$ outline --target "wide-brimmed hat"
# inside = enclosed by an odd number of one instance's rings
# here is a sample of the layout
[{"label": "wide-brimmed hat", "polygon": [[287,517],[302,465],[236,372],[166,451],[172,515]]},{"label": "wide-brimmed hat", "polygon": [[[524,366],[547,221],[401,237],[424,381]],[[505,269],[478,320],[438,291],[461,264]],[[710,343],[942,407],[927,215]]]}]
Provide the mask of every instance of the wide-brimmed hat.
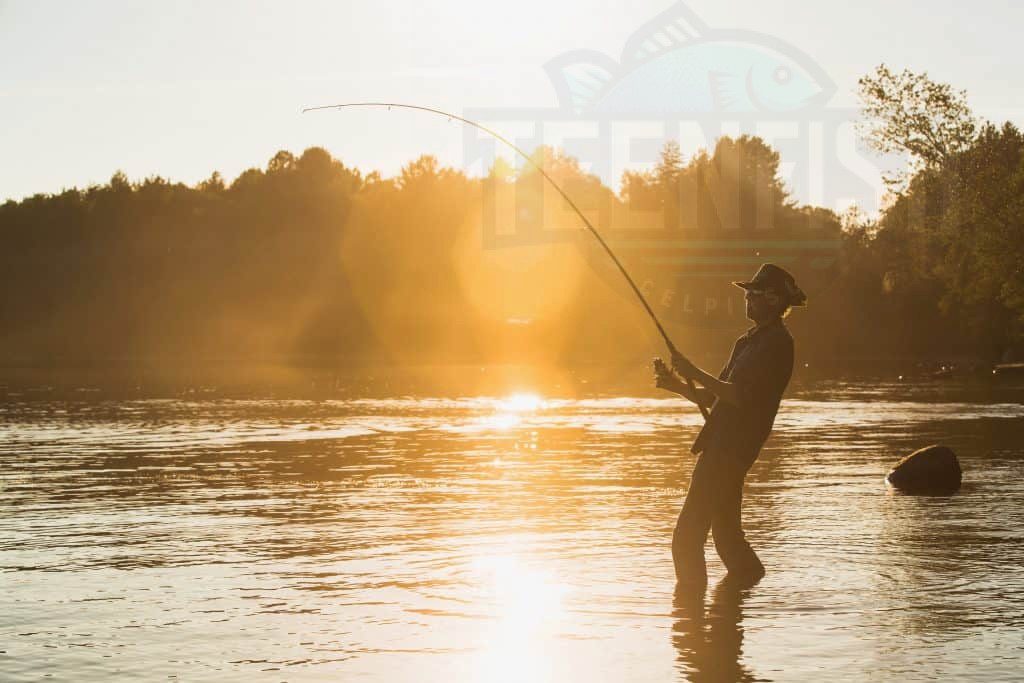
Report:
[{"label": "wide-brimmed hat", "polygon": [[733,284],[744,289],[758,291],[771,291],[783,297],[790,306],[806,306],[806,295],[797,285],[792,275],[784,269],[774,264],[766,263],[761,265],[751,280],[733,282]]}]

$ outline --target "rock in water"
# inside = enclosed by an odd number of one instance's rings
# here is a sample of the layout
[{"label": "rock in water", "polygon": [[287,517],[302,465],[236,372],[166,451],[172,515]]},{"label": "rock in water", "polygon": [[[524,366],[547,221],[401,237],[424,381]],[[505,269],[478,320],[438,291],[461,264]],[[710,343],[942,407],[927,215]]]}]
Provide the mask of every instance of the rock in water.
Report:
[{"label": "rock in water", "polygon": [[952,493],[960,488],[962,480],[962,470],[955,454],[949,447],[933,445],[918,450],[899,461],[887,475],[886,480],[895,488],[908,493],[929,493],[933,494]]}]

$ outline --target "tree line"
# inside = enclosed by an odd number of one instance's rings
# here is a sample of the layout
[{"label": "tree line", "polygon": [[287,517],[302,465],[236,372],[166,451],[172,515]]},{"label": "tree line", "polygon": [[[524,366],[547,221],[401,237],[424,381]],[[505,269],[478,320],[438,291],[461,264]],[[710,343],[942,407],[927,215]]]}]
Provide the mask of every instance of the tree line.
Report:
[{"label": "tree line", "polygon": [[[297,155],[280,151],[262,168],[249,169],[229,183],[218,174],[191,186],[155,177],[133,182],[118,172],[105,184],[0,204],[4,292],[0,305],[0,365],[56,368],[109,363],[155,363],[173,367],[202,362],[303,364],[324,367],[436,363],[517,363],[568,366],[578,363],[629,362],[647,357],[658,341],[638,307],[566,207],[528,166],[517,172],[499,160],[485,178],[472,178],[426,155],[406,165],[395,178],[361,173],[317,147]],[[540,147],[534,157],[612,239],[663,244],[760,238],[766,228],[784,243],[835,243],[834,263],[821,271],[796,274],[823,282],[807,310],[790,318],[805,362],[838,364],[875,359],[998,361],[1012,359],[1024,339],[1024,155],[1024,138],[1016,126],[976,122],[963,93],[912,72],[895,73],[883,66],[861,80],[865,136],[880,152],[906,152],[912,162],[905,173],[890,179],[892,200],[875,219],[796,204],[780,179],[778,153],[756,136],[727,137],[686,159],[675,142],[668,143],[651,173],[626,173],[617,194],[559,150]],[[695,358],[716,357],[745,326],[741,313],[702,325],[688,308],[694,301],[677,293],[658,308]],[[623,257],[643,280],[658,257],[657,247]]]}]

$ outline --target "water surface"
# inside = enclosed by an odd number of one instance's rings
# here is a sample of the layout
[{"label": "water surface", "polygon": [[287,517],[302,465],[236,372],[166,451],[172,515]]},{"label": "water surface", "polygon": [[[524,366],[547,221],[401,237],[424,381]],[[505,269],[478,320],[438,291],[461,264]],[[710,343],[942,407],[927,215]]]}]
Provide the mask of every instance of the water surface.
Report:
[{"label": "water surface", "polygon": [[[789,392],[773,435],[747,480],[744,514],[749,538],[769,570],[760,584],[740,591],[718,581],[725,572],[708,544],[710,584],[706,593],[676,593],[668,541],[693,463],[688,451],[701,417],[673,399],[414,398],[329,401],[232,400],[86,401],[8,398],[0,412],[0,680],[243,680],[588,681],[900,679],[1009,680],[1024,672],[1024,411],[1020,387],[956,384],[819,383]],[[911,497],[888,492],[882,478],[897,457],[931,442],[956,448],[966,473],[963,490],[949,497]]]}]

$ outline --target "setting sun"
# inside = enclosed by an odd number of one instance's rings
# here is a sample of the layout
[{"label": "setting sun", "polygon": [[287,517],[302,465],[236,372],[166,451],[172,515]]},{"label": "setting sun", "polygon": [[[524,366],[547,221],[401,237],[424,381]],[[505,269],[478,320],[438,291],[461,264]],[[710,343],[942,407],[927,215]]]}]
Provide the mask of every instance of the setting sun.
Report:
[{"label": "setting sun", "polygon": [[538,395],[533,393],[514,393],[497,402],[496,407],[500,410],[507,412],[521,413],[526,412],[534,412],[544,408],[546,404],[544,400]]}]

